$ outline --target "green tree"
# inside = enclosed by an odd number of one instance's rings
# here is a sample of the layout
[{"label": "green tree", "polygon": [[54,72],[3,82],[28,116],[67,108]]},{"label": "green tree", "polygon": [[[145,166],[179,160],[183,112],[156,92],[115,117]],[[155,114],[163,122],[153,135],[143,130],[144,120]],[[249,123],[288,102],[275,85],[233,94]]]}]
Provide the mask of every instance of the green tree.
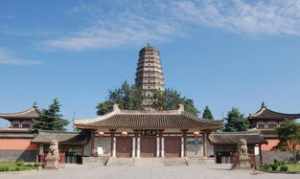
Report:
[{"label": "green tree", "polygon": [[228,112],[227,117],[225,119],[226,122],[224,131],[228,132],[232,132],[245,131],[248,129],[249,125],[249,124],[246,118],[245,120],[243,113],[242,115],[238,109],[239,108],[232,108],[232,110]]},{"label": "green tree", "polygon": [[98,104],[96,108],[97,108],[97,114],[99,115],[103,115],[113,110],[113,104],[118,104],[121,109],[126,109],[130,110],[141,109],[142,99],[143,99],[142,90],[137,87],[134,85],[130,85],[125,81],[121,86],[121,87],[111,91],[109,91],[108,100],[105,101]]},{"label": "green tree", "polygon": [[34,129],[51,130],[55,130],[64,131],[65,129],[64,127],[68,125],[69,123],[69,121],[65,119],[61,118],[63,117],[61,113],[60,115],[60,108],[61,106],[57,98],[56,97],[53,101],[53,103],[47,108],[49,109],[42,109],[41,113],[40,118],[34,121],[33,126]]},{"label": "green tree", "polygon": [[208,106],[206,106],[203,112],[202,118],[204,119],[213,120],[214,118],[211,111],[210,110]]},{"label": "green tree", "polygon": [[[142,102],[144,98],[143,94],[143,90],[139,88],[134,85],[130,85],[126,82],[124,82],[121,87],[116,89],[109,92],[108,98],[105,102],[98,103],[97,108],[97,115],[103,115],[113,110],[113,104],[119,104],[120,109],[137,110],[142,110]],[[166,110],[177,109],[179,104],[184,104],[185,110],[192,113],[196,115],[198,111],[194,105],[192,100],[181,96],[176,90],[167,89],[163,91],[158,90],[153,92],[153,96],[149,96],[146,98],[153,101],[152,107],[157,110]]]},{"label": "green tree", "polygon": [[157,110],[168,110],[177,109],[179,105],[179,104],[183,104],[185,108],[185,112],[186,111],[192,114],[197,115],[198,111],[196,107],[194,105],[193,100],[185,97],[181,95],[178,91],[171,89],[166,89],[163,91],[157,90],[159,91],[154,92],[153,99],[153,108]]}]

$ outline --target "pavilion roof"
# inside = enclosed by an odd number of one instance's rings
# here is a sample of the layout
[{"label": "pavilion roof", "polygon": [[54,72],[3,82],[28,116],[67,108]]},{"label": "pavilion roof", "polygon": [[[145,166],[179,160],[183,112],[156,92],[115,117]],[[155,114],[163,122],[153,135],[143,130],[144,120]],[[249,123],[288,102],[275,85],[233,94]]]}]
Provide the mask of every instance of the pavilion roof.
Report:
[{"label": "pavilion roof", "polygon": [[211,130],[215,130],[223,127],[223,121],[213,121],[203,120],[198,118],[191,114],[184,111],[183,105],[182,104],[178,110],[160,111],[144,111],[124,110],[120,110],[115,104],[113,112],[107,114],[93,119],[79,120],[75,120],[75,126],[79,128],[86,129],[97,129],[101,128],[110,129],[134,129],[138,130],[145,129],[188,129]]},{"label": "pavilion roof", "polygon": [[217,144],[237,144],[242,139],[246,139],[248,144],[260,144],[265,142],[264,138],[261,134],[257,132],[252,132],[246,131],[244,132],[222,132],[212,133],[209,135],[209,139],[212,143]]},{"label": "pavilion roof", "polygon": [[248,118],[249,120],[258,119],[270,119],[283,120],[287,119],[290,120],[299,119],[300,117],[300,113],[298,114],[288,114],[284,113],[276,112],[267,108],[267,106],[263,103],[261,107],[256,113],[252,114],[250,114]]},{"label": "pavilion roof", "polygon": [[36,108],[38,107],[34,107],[30,108],[24,111],[15,113],[0,113],[0,118],[1,118],[9,120],[17,120],[15,119],[30,120],[35,119],[40,117],[40,111]]}]

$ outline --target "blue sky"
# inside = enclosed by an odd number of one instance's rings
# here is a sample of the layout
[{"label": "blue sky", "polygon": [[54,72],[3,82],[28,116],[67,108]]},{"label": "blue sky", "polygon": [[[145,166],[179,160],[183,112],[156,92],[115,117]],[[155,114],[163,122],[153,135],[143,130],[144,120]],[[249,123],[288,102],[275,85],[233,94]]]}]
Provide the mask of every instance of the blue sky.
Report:
[{"label": "blue sky", "polygon": [[55,97],[59,98],[63,106],[62,111],[66,118],[71,118],[74,114],[77,118],[95,116],[95,105],[106,98],[108,90],[118,87],[125,80],[133,82],[137,60],[138,50],[148,42],[160,49],[167,87],[177,89],[184,95],[193,99],[200,111],[208,104],[216,118],[222,118],[233,106],[238,107],[246,115],[256,111],[263,100],[273,110],[291,113],[300,112],[300,1],[292,0],[266,0],[258,1],[236,0],[221,1],[213,0],[114,0],[108,1],[96,0],[56,0],[48,1],[30,0],[26,1],[2,0],[0,6],[0,112],[14,112],[26,109],[35,101],[42,107],[46,107]]}]

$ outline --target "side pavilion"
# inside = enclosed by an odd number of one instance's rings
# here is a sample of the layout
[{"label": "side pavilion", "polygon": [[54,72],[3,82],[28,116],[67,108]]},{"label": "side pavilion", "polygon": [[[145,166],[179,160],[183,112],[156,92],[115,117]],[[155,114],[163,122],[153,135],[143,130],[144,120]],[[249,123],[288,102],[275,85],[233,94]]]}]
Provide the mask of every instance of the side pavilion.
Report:
[{"label": "side pavilion", "polygon": [[84,146],[84,156],[100,156],[123,157],[203,157],[207,157],[213,153],[213,148],[208,139],[208,134],[217,130],[223,127],[223,121],[211,121],[200,119],[189,113],[184,111],[184,106],[180,105],[179,109],[166,111],[144,111],[122,110],[115,104],[111,113],[92,119],[76,120],[74,123],[76,127],[90,134],[90,140],[87,145]]}]

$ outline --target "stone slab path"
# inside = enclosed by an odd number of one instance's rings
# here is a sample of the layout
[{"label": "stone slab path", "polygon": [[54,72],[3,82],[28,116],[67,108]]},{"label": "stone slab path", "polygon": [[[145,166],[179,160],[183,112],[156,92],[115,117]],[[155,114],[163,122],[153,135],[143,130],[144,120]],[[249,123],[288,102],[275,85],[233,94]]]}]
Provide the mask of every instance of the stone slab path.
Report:
[{"label": "stone slab path", "polygon": [[299,179],[300,175],[296,174],[272,174],[262,173],[254,175],[249,171],[241,170],[229,170],[225,168],[221,167],[217,167],[201,165],[197,166],[138,166],[108,166],[104,167],[98,166],[70,165],[66,165],[66,167],[62,169],[56,170],[48,170],[34,171],[15,173],[0,173],[0,179],[257,179]]}]

